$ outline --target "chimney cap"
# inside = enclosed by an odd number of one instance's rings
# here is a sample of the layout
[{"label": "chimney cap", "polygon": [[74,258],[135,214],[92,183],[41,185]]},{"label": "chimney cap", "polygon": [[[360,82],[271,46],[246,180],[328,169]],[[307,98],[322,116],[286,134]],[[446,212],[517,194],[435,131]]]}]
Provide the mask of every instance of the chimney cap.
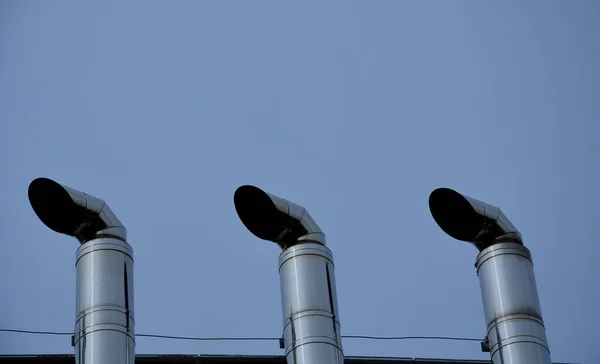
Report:
[{"label": "chimney cap", "polygon": [[432,216],[442,230],[455,239],[472,243],[481,249],[486,247],[500,240],[508,238],[522,243],[520,233],[498,207],[483,202],[461,194],[449,188],[438,188],[431,193],[429,199],[429,205]]},{"label": "chimney cap", "polygon": [[64,186],[48,178],[37,178],[30,183],[28,190],[29,201],[36,215],[46,226],[56,232],[76,237],[81,243],[102,236],[111,236],[126,241],[126,229],[103,200],[74,189]]},{"label": "chimney cap", "polygon": [[303,207],[266,192],[257,187],[249,185],[245,185],[238,188],[234,194],[234,203],[236,211],[240,219],[247,229],[258,238],[274,242],[284,249],[292,245],[310,241],[325,244],[325,235]]}]

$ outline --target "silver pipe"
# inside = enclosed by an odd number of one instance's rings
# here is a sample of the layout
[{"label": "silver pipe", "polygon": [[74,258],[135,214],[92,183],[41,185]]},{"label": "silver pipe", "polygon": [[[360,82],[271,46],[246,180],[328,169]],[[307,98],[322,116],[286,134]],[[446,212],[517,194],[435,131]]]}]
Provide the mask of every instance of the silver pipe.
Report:
[{"label": "silver pipe", "polygon": [[76,259],[76,320],[73,341],[75,349],[75,359],[77,364],[134,364],[135,357],[133,263],[133,250],[126,240],[126,230],[103,200],[59,184],[47,178],[37,178],[30,184],[28,193],[30,202],[36,214],[44,224],[54,231],[77,238],[81,244],[77,250]]},{"label": "silver pipe", "polygon": [[539,301],[531,254],[529,250],[521,244],[512,242],[493,244],[480,252],[476,260],[476,266],[479,279],[487,327],[487,335],[489,342],[489,347],[493,363],[533,363],[551,364],[550,353]]},{"label": "silver pipe", "polygon": [[28,193],[30,202],[36,214],[45,225],[56,232],[76,237],[82,243],[98,237],[108,236],[126,241],[126,229],[103,200],[87,194],[59,184],[47,178],[38,178],[31,182]]},{"label": "silver pipe", "polygon": [[432,192],[429,199],[429,205],[433,218],[443,231],[455,239],[475,244],[480,250],[492,244],[499,237],[509,237],[517,242],[521,242],[521,235],[499,208],[469,197],[447,188],[439,188]]},{"label": "silver pipe", "polygon": [[521,235],[499,208],[460,194],[450,189],[442,188],[432,192],[429,199],[429,206],[434,219],[443,231],[455,239],[472,243],[480,250],[475,263],[478,274],[487,329],[487,336],[492,362],[496,364],[552,364],[544,325],[534,273],[531,253],[523,244]]},{"label": "silver pipe", "polygon": [[254,186],[245,185],[238,188],[234,195],[234,204],[239,217],[248,230],[260,239],[276,242],[283,249],[307,240],[325,245],[325,235],[303,207],[271,194],[265,192]]},{"label": "silver pipe", "polygon": [[333,254],[325,245],[325,235],[304,208],[279,197],[267,193],[254,186],[242,186],[234,193],[234,204],[239,217],[248,230],[259,238],[277,243],[283,250],[279,258],[279,267],[283,323],[283,338],[287,364],[343,364],[343,357],[335,280]]}]

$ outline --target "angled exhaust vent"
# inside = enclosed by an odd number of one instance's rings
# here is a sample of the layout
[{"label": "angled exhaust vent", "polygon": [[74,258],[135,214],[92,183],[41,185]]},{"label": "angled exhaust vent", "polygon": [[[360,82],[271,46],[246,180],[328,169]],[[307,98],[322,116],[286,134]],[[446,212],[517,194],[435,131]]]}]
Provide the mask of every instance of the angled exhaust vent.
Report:
[{"label": "angled exhaust vent", "polygon": [[261,239],[275,242],[284,249],[293,245],[304,242],[313,242],[325,245],[325,235],[304,208],[282,198],[269,194],[254,186],[245,185],[238,188],[234,195],[234,204],[241,221],[252,234]]},{"label": "angled exhaust vent", "polygon": [[433,218],[443,231],[455,239],[474,244],[480,251],[476,259],[476,267],[479,280],[487,328],[486,351],[490,351],[493,364],[551,364],[550,353],[540,306],[533,268],[531,253],[523,244],[521,235],[499,208],[463,195],[450,189],[440,188],[432,192],[429,199],[429,205]]},{"label": "angled exhaust vent", "polygon": [[429,199],[429,205],[433,218],[443,231],[455,239],[475,244],[480,250],[503,238],[516,242],[521,244],[521,236],[519,232],[499,208],[469,197],[447,188],[439,188],[432,192]]},{"label": "angled exhaust vent", "polygon": [[98,237],[108,236],[126,241],[126,229],[103,200],[87,194],[59,184],[47,178],[37,178],[30,184],[28,192],[30,203],[39,219],[48,227],[56,232],[75,237],[82,243]]},{"label": "angled exhaust vent", "polygon": [[36,214],[45,225],[56,232],[77,238],[80,243],[76,256],[76,307],[77,313],[73,341],[75,349],[75,359],[77,364],[133,364],[135,357],[133,266],[133,250],[126,240],[126,230],[103,200],[62,185],[46,178],[38,178],[30,184],[28,193],[30,202]]},{"label": "angled exhaust vent", "polygon": [[283,345],[288,364],[343,364],[343,357],[334,270],[333,255],[325,245],[325,235],[303,207],[276,196],[269,194],[254,186],[242,186],[234,193],[234,204],[239,217],[248,230],[258,238],[277,243],[283,250],[279,258],[279,269],[281,289],[283,321]]}]

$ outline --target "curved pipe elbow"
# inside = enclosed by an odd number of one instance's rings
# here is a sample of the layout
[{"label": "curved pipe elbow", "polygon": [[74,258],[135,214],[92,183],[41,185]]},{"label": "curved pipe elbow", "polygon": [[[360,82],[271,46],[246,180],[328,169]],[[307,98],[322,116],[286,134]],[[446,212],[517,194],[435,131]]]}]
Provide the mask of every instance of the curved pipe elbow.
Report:
[{"label": "curved pipe elbow", "polygon": [[31,182],[28,191],[29,200],[34,211],[40,220],[48,227],[56,232],[75,237],[82,243],[99,237],[108,236],[126,241],[126,229],[103,200],[60,184],[47,178],[38,178]]},{"label": "curved pipe elbow", "polygon": [[455,239],[475,244],[480,250],[499,241],[512,240],[522,244],[521,234],[499,208],[483,202],[461,194],[451,189],[445,188],[438,188],[432,192],[429,198],[429,205],[432,216],[442,230]]},{"label": "curved pipe elbow", "polygon": [[325,235],[306,210],[306,209],[287,200],[263,191],[255,186],[244,185],[238,188],[234,195],[234,202],[237,214],[242,222],[250,232],[259,238],[277,243],[283,249],[302,242],[315,242],[325,245]]}]

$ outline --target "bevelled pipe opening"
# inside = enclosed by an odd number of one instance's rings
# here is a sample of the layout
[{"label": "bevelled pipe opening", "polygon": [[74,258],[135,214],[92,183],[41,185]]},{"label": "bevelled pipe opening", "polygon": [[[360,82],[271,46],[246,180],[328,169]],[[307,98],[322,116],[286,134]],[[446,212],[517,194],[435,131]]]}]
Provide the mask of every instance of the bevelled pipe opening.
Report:
[{"label": "bevelled pipe opening", "polygon": [[[234,203],[236,211],[241,221],[250,232],[260,239],[276,242],[283,247],[293,245],[297,243],[299,238],[309,232],[302,225],[301,221],[290,216],[288,211],[280,211],[275,204],[271,196],[262,190],[254,186],[245,185],[238,188],[234,194]],[[275,198],[286,203],[285,200],[272,196]]]},{"label": "bevelled pipe opening", "polygon": [[241,221],[251,233],[261,239],[268,240],[272,240],[276,239],[279,233],[280,229],[275,222],[277,219],[277,210],[275,205],[268,195],[263,191],[255,186],[246,185],[238,188],[234,194],[234,202],[236,210]]},{"label": "bevelled pipe opening", "polygon": [[109,208],[104,201],[88,194],[65,186],[46,178],[38,178],[31,182],[28,192],[30,203],[39,219],[53,231],[75,237],[82,243],[95,238],[109,236],[126,241],[126,229]]},{"label": "bevelled pipe opening", "polygon": [[445,233],[458,240],[472,242],[477,237],[481,230],[484,221],[484,217],[478,214],[468,200],[461,194],[449,188],[438,188],[431,193],[429,199],[429,205],[431,213],[435,221]]},{"label": "bevelled pipe opening", "polygon": [[29,184],[28,193],[29,201],[34,211],[40,220],[49,228],[59,233],[72,235],[85,219],[86,212],[84,207],[75,204],[67,190],[60,184],[47,178],[37,178]]}]

